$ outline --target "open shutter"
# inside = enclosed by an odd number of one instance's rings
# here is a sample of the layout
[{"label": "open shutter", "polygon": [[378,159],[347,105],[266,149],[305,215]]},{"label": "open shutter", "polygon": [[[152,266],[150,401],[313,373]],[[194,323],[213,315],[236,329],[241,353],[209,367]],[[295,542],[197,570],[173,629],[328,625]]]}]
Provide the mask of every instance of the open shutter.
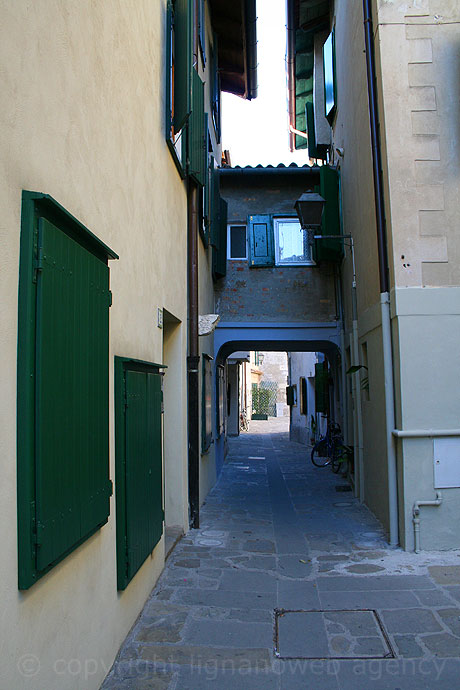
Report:
[{"label": "open shutter", "polygon": [[173,49],[174,77],[173,81],[174,85],[173,114],[174,131],[178,133],[184,125],[191,110],[191,95],[190,82],[192,74],[193,25],[192,18],[192,12],[193,4],[192,0],[175,0],[174,5],[173,23],[174,41]]},{"label": "open shutter", "polygon": [[327,362],[325,361],[315,364],[315,409],[316,413],[328,414],[329,408],[329,375]]},{"label": "open shutter", "polygon": [[249,268],[253,267],[274,266],[274,249],[273,226],[272,217],[269,215],[255,215],[248,217],[249,251]]},{"label": "open shutter", "polygon": [[224,199],[219,198],[219,206],[220,210],[219,215],[218,246],[213,248],[213,277],[216,279],[226,276],[227,254],[227,227],[228,205]]},{"label": "open shutter", "polygon": [[161,421],[162,397],[161,374],[155,365],[116,358],[116,460],[117,482],[117,555],[118,589],[124,589],[152,551],[160,539],[163,530]]},{"label": "open shutter", "polygon": [[189,174],[199,185],[205,185],[206,181],[206,169],[207,165],[206,156],[206,141],[205,124],[204,101],[204,84],[194,68],[192,71],[192,109],[189,124],[188,138],[189,150]]},{"label": "open shutter", "polygon": [[210,161],[209,190],[209,218],[210,222],[209,227],[209,240],[211,245],[217,249],[219,245],[219,239],[220,235],[219,230],[220,208],[220,183],[219,170],[216,166],[214,156],[211,156]]},{"label": "open shutter", "polygon": [[308,415],[308,409],[307,386],[306,377],[300,377],[300,414],[304,415]]},{"label": "open shutter", "polygon": [[42,571],[59,559],[108,519],[111,490],[109,479],[108,438],[108,342],[109,270],[106,264],[46,219],[41,218],[39,224],[39,246],[43,260],[37,279],[36,341],[36,491],[37,569]]},{"label": "open shutter", "polygon": [[[319,192],[325,200],[325,203],[320,234],[329,235],[338,235],[342,234],[341,229],[339,188],[339,174],[338,170],[327,165],[320,166],[320,181]],[[316,240],[314,248],[313,257],[316,262],[324,261],[341,262],[344,255],[344,251],[343,240],[337,239]]]}]

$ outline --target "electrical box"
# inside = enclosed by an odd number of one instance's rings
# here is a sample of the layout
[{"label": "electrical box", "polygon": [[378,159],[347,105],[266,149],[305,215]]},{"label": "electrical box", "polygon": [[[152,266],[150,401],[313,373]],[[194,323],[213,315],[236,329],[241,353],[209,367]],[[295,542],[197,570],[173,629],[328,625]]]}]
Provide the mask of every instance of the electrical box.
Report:
[{"label": "electrical box", "polygon": [[460,488],[460,437],[447,437],[445,438],[434,438],[434,489],[453,488]]}]

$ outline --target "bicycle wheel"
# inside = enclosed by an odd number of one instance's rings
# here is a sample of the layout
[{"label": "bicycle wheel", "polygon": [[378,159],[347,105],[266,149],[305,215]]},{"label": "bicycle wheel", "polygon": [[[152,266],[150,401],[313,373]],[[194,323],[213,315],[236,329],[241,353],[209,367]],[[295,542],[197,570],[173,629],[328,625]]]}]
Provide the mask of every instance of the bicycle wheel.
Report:
[{"label": "bicycle wheel", "polygon": [[325,467],[330,464],[332,459],[329,445],[326,439],[321,439],[314,445],[311,454],[311,460],[313,464],[317,467]]}]

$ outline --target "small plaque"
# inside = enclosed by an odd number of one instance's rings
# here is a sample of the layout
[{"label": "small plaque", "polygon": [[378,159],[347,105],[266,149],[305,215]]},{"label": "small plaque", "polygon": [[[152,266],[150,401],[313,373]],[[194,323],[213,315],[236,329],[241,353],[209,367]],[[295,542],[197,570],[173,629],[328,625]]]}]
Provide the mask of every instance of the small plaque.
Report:
[{"label": "small plaque", "polygon": [[157,324],[158,328],[163,328],[163,310],[164,309],[158,308],[157,313]]}]

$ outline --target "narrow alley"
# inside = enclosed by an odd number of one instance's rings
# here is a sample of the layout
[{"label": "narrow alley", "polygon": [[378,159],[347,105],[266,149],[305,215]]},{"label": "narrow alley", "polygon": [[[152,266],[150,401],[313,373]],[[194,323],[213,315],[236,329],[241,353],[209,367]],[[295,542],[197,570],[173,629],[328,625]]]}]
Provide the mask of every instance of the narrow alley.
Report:
[{"label": "narrow alley", "polygon": [[249,432],[229,440],[229,451],[221,476],[202,509],[200,530],[193,530],[176,545],[157,584],[120,651],[114,666],[101,688],[105,690],[197,690],[204,688],[253,690],[340,689],[458,688],[460,670],[460,567],[458,551],[446,553],[440,566],[439,554],[413,554],[389,547],[378,521],[352,495],[345,480],[326,469],[312,467],[308,447],[289,441],[289,420],[283,417],[251,422]]}]

